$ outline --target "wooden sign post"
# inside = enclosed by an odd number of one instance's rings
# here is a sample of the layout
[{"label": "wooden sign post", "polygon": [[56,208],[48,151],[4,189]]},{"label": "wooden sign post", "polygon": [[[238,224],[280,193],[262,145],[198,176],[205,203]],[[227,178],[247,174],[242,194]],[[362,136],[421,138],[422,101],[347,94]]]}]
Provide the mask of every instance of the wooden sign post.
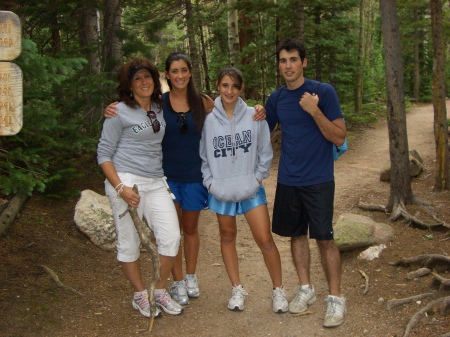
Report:
[{"label": "wooden sign post", "polygon": [[21,51],[21,26],[19,17],[12,12],[6,11],[0,11],[0,136],[16,135],[21,130],[23,123],[23,76],[20,67],[13,63],[4,61],[12,61],[20,55]]}]

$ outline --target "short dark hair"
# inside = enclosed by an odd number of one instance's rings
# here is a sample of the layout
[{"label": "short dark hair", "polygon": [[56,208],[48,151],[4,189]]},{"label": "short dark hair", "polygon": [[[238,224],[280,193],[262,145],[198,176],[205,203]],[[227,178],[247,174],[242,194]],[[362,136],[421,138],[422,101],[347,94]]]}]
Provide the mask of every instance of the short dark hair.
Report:
[{"label": "short dark hair", "polygon": [[298,39],[292,38],[287,39],[283,40],[278,44],[277,49],[277,57],[279,61],[279,57],[280,53],[283,49],[289,52],[293,50],[297,50],[299,54],[301,61],[303,62],[306,57],[306,49],[303,43],[303,42]]}]

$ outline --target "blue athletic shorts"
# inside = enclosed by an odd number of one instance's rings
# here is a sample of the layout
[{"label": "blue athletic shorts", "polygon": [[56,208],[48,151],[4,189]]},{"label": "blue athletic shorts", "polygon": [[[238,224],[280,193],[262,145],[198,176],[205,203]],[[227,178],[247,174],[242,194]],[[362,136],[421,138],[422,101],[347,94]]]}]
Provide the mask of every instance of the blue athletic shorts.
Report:
[{"label": "blue athletic shorts", "polygon": [[262,184],[259,189],[253,197],[239,202],[228,202],[220,201],[210,194],[208,197],[209,209],[214,212],[219,214],[224,215],[234,216],[247,213],[247,212],[256,207],[267,203],[266,194]]},{"label": "blue athletic shorts", "polygon": [[334,181],[325,183],[304,187],[289,186],[278,183],[277,185],[273,211],[272,232],[284,237],[295,237],[307,235],[309,229],[309,237],[318,240],[333,240],[334,234],[332,226],[335,185]]},{"label": "blue athletic shorts", "polygon": [[208,193],[206,187],[205,188],[201,182],[194,183],[190,183],[171,181],[167,181],[170,188],[175,197],[174,203],[179,202],[181,209],[189,211],[197,211],[209,208],[208,207]]}]

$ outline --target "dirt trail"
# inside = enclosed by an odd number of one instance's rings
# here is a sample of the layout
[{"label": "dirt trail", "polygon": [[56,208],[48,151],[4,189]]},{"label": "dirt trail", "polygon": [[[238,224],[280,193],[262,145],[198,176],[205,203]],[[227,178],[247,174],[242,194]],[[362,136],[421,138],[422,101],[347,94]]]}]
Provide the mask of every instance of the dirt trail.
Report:
[{"label": "dirt trail", "polygon": [[[154,323],[152,336],[236,336],[240,337],[281,336],[285,337],[324,336],[377,336],[401,336],[411,316],[427,303],[406,305],[390,311],[386,310],[386,300],[401,298],[430,291],[430,277],[425,277],[412,282],[405,279],[408,269],[391,267],[387,264],[400,258],[424,253],[449,254],[448,241],[443,241],[446,232],[434,232],[430,240],[429,232],[412,228],[402,223],[392,224],[396,235],[379,259],[369,262],[356,259],[360,251],[342,253],[342,289],[348,304],[348,317],[343,325],[334,329],[326,329],[322,327],[327,289],[315,242],[311,241],[312,255],[311,275],[319,299],[310,308],[312,314],[296,318],[290,314],[274,314],[271,310],[271,282],[260,252],[256,246],[244,218],[238,217],[238,249],[242,283],[249,293],[243,313],[230,311],[226,306],[231,290],[221,257],[217,222],[214,213],[205,210],[200,217],[201,246],[197,272],[202,293],[198,299],[193,299],[182,315],[176,317],[165,315]],[[77,230],[73,222],[74,208],[77,200],[66,201],[48,200],[35,195],[27,203],[12,227],[0,240],[0,335],[9,337],[34,336],[146,336],[147,320],[131,308],[132,289],[123,276],[114,254],[103,251],[95,246]],[[357,209],[358,200],[386,205],[389,194],[389,184],[379,182],[379,170],[388,158],[388,137],[385,120],[377,126],[358,135],[348,150],[336,163],[336,188],[335,217],[347,211],[365,215],[388,224],[388,216],[380,212],[372,213]],[[407,120],[410,149],[417,149],[425,161],[425,171],[420,178],[413,181],[413,190],[421,198],[432,203],[431,210],[450,224],[450,193],[435,194],[431,192],[434,181],[434,160],[433,111],[431,105],[417,106],[408,113]],[[284,285],[291,300],[297,279],[290,255],[290,240],[275,236],[282,260]],[[414,330],[413,336],[438,336],[450,331],[450,322],[435,314],[429,317],[427,323]],[[271,214],[276,182],[278,155],[277,151],[270,177],[264,182]],[[58,287],[40,265],[46,265],[57,273],[63,283],[82,293],[83,297]],[[103,182],[95,180],[94,184],[86,182],[80,189],[93,189],[103,194]],[[358,270],[363,270],[370,278],[369,294],[364,295],[361,286],[365,283]],[[144,275],[149,278],[149,254],[143,253],[142,258]]]}]

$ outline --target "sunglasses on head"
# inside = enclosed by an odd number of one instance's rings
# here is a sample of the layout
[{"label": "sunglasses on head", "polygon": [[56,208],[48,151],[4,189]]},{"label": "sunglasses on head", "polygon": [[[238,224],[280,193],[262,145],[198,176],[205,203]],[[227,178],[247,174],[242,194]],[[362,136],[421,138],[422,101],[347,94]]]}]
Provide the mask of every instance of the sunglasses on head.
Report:
[{"label": "sunglasses on head", "polygon": [[156,113],[153,111],[147,111],[147,115],[150,120],[154,133],[158,133],[160,130],[160,123],[157,119]]},{"label": "sunglasses on head", "polygon": [[188,127],[186,119],[186,114],[182,113],[179,113],[177,117],[177,123],[181,133],[185,133],[188,131]]}]

